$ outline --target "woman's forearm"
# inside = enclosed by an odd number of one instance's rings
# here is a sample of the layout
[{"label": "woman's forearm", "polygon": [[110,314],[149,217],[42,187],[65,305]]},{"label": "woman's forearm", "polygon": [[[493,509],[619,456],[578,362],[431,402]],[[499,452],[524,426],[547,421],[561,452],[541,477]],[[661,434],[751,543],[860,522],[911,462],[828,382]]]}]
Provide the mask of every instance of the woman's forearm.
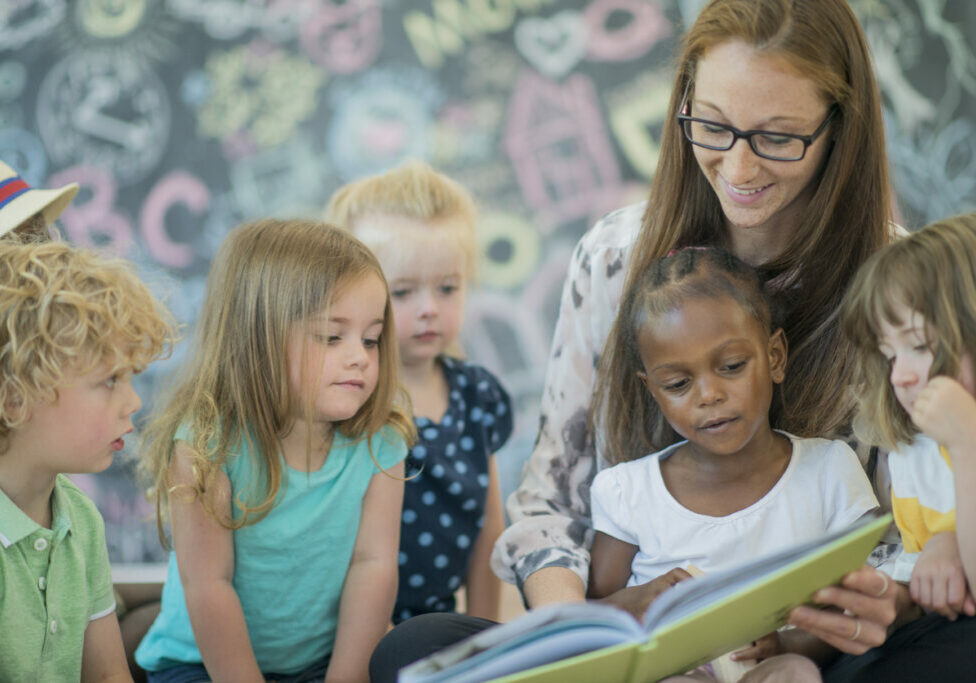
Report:
[{"label": "woman's forearm", "polygon": [[571,570],[561,567],[547,567],[539,570],[530,575],[523,584],[522,589],[523,598],[531,609],[554,603],[577,602],[585,600],[585,587],[583,582],[577,574]]},{"label": "woman's forearm", "polygon": [[[588,572],[591,526],[587,485],[597,473],[598,465],[588,418],[596,374],[595,361],[602,349],[613,320],[632,244],[641,224],[642,206],[625,208],[606,224],[599,223],[580,240],[571,260],[561,296],[559,314],[553,335],[540,408],[540,425],[535,447],[526,465],[519,488],[508,498],[507,509],[511,523],[494,547],[492,569],[505,581],[522,585],[529,583],[529,577],[546,568],[564,568],[577,576],[575,582],[585,585]],[[583,591],[565,592],[557,587],[551,591],[558,601],[573,596],[581,600]]]}]

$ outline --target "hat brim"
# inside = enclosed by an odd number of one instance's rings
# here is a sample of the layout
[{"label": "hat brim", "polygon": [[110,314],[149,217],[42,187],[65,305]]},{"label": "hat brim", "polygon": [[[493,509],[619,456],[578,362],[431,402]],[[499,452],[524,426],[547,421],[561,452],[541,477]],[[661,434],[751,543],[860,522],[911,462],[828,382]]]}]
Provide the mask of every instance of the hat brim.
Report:
[{"label": "hat brim", "polygon": [[52,189],[29,189],[12,200],[0,210],[0,236],[4,235],[20,226],[27,220],[36,214],[41,213],[48,225],[52,224],[61,214],[78,193],[79,187],[77,183],[71,183],[60,188]]}]

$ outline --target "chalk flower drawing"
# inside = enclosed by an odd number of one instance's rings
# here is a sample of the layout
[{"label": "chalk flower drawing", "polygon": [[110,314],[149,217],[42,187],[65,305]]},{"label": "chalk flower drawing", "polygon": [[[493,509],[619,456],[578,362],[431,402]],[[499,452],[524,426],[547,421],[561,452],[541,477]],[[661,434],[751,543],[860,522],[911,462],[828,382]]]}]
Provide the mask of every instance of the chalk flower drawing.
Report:
[{"label": "chalk flower drawing", "polygon": [[286,142],[296,131],[297,127],[314,113],[318,105],[319,91],[327,76],[322,68],[300,57],[289,54],[265,43],[254,43],[225,52],[213,54],[207,61],[206,70],[213,82],[210,96],[199,110],[199,133],[204,136],[224,139],[243,133],[262,149]]}]

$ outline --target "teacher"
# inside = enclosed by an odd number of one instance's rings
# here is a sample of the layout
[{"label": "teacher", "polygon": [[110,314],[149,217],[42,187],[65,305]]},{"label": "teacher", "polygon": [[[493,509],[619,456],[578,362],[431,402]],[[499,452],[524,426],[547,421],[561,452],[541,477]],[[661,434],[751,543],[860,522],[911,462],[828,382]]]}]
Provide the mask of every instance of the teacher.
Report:
[{"label": "teacher", "polygon": [[[597,435],[593,435],[591,415],[598,360],[624,290],[651,262],[676,248],[692,245],[720,245],[761,271],[782,317],[791,351],[786,379],[770,414],[774,426],[799,436],[846,435],[853,410],[850,389],[853,350],[840,334],[836,313],[847,286],[863,261],[900,231],[893,225],[879,90],[873,75],[867,39],[845,0],[711,0],[683,38],[668,110],[674,114],[664,125],[658,164],[648,201],[609,214],[584,235],[573,254],[561,302],[543,394],[538,439],[521,484],[507,502],[512,524],[497,541],[491,565],[500,577],[519,586],[528,607],[584,599],[592,534],[588,489],[603,461],[596,454],[605,435],[632,428],[626,414],[597,419]],[[824,663],[842,651],[851,660],[886,641],[889,629],[915,615],[907,589],[866,566],[815,597],[837,610],[795,609],[790,621],[823,642]],[[461,615],[428,615],[400,624],[380,644],[373,658],[373,680],[387,680],[385,673],[487,626]],[[887,500],[883,461],[869,445],[853,443],[883,499]],[[639,614],[650,601],[642,586],[623,589],[606,600]],[[935,672],[945,663],[945,650],[929,658]],[[842,670],[850,680],[857,665]]]}]

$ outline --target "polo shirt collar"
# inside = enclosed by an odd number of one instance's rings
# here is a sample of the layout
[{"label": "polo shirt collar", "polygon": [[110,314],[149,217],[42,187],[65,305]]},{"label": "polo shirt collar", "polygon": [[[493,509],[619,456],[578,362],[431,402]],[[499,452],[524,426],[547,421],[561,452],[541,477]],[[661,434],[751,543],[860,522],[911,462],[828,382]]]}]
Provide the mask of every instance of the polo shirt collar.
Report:
[{"label": "polo shirt collar", "polygon": [[[6,549],[43,528],[21,510],[4,492],[0,489],[0,547]],[[60,540],[71,530],[70,508],[67,504],[61,480],[62,475],[58,475],[52,494],[52,527],[49,533],[53,534],[55,540]]]}]

